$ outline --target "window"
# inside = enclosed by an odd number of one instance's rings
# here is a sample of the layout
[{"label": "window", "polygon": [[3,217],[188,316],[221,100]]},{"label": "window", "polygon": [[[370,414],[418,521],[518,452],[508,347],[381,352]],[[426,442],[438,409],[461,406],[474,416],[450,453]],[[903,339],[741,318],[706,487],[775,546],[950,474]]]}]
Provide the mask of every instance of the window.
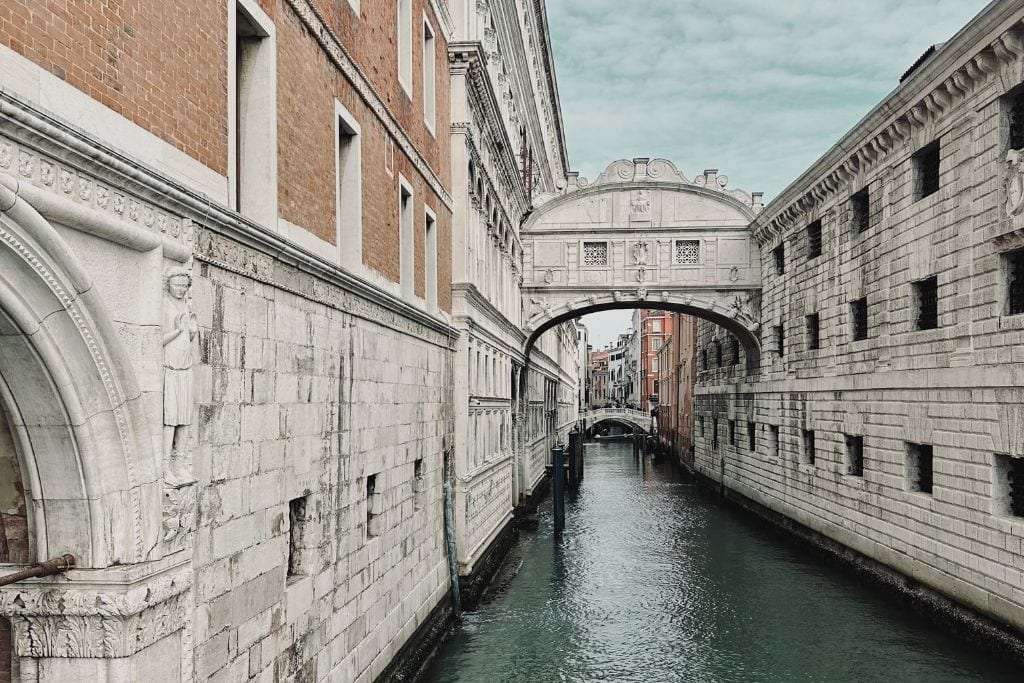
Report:
[{"label": "window", "polygon": [[1004,108],[1006,115],[1006,129],[1007,135],[1005,149],[1024,150],[1024,88],[1019,87],[1003,98]]},{"label": "window", "polygon": [[907,443],[905,474],[906,490],[913,492],[931,494],[933,490],[933,445]]},{"label": "window", "polygon": [[813,259],[822,256],[822,224],[821,220],[816,220],[808,225],[806,229],[806,235],[808,250],[808,259]]},{"label": "window", "polygon": [[1006,315],[1015,315],[1024,313],[1024,248],[1023,248],[1001,254],[1003,282],[1005,282],[1006,302],[1004,309]]},{"label": "window", "polygon": [[715,340],[713,344],[715,363],[716,367],[723,367],[723,357],[721,345],[719,341]]},{"label": "window", "polygon": [[850,309],[852,333],[852,337],[854,341],[866,340],[868,336],[868,309],[866,297],[851,302]]},{"label": "window", "polygon": [[412,66],[413,62],[412,51],[412,0],[398,0],[397,4],[398,66],[398,79],[402,88],[411,99],[412,96]]},{"label": "window", "polygon": [[704,416],[700,416],[698,419],[698,426],[699,436],[704,437],[705,435],[705,429]]},{"label": "window", "polygon": [[938,325],[937,296],[937,276],[933,276],[912,284],[916,322],[915,326],[916,330],[925,330],[936,329]]},{"label": "window", "polygon": [[778,458],[780,451],[780,433],[779,426],[775,425],[768,425],[768,452],[771,457]]},{"label": "window", "polygon": [[863,477],[863,436],[845,435],[846,455],[845,461],[846,469],[845,473],[850,476]]},{"label": "window", "polygon": [[410,299],[414,293],[415,264],[414,259],[413,208],[413,192],[411,187],[400,174],[399,179],[399,215],[400,237],[400,281],[402,296]]},{"label": "window", "polygon": [[426,489],[424,468],[423,463],[423,458],[417,458],[414,463],[413,479],[412,484],[412,489],[414,501],[414,509],[420,510],[423,506]]},{"label": "window", "polygon": [[377,474],[366,476],[366,537],[371,538],[379,535],[381,530],[381,514],[383,511],[382,494],[377,491]]},{"label": "window", "polygon": [[802,435],[803,446],[802,453],[802,464],[814,466],[815,462],[816,453],[815,446],[815,434],[814,430],[803,430]]},{"label": "window", "polygon": [[736,446],[735,429],[735,420],[728,420],[728,437],[730,446]]},{"label": "window", "polygon": [[437,299],[438,292],[437,273],[438,249],[437,240],[436,217],[429,208],[425,208],[424,219],[425,296],[427,311],[436,312],[438,304]]},{"label": "window", "polygon": [[747,426],[748,450],[749,452],[754,453],[756,450],[756,436],[755,423],[748,421]]},{"label": "window", "polygon": [[307,537],[309,532],[307,524],[307,509],[308,497],[300,497],[289,502],[289,533],[287,577],[293,577],[307,575],[309,571],[308,563],[310,558],[307,556],[315,549],[317,544]]},{"label": "window", "polygon": [[854,228],[858,233],[862,233],[870,227],[870,198],[868,186],[851,196],[852,214],[852,223]]},{"label": "window", "polygon": [[820,318],[818,313],[813,313],[805,317],[806,324],[807,346],[809,350],[816,350],[820,348]]},{"label": "window", "polygon": [[785,273],[785,255],[784,244],[780,243],[772,252],[773,255],[775,271],[777,275],[781,275]]},{"label": "window", "polygon": [[717,450],[719,445],[718,438],[718,417],[712,419],[712,425],[711,446],[713,450]]},{"label": "window", "polygon": [[700,370],[708,370],[708,354],[706,348],[702,348],[700,354]]},{"label": "window", "polygon": [[677,264],[688,265],[699,264],[700,260],[700,251],[699,247],[700,243],[698,240],[675,240],[674,263]]},{"label": "window", "polygon": [[354,118],[339,102],[335,101],[336,121],[336,227],[339,264],[351,270],[357,270],[362,264],[362,212],[360,128]]},{"label": "window", "polygon": [[607,265],[607,242],[583,242],[584,260],[583,265],[588,266],[603,266]]},{"label": "window", "polygon": [[277,152],[276,53],[273,34],[273,23],[254,1],[246,0],[235,4],[234,23],[234,48],[229,58],[234,60],[231,86],[235,92],[230,121],[234,150],[231,189],[234,208],[243,215],[270,228],[277,224]]},{"label": "window", "polygon": [[659,372],[659,360],[658,358],[654,358],[652,359],[651,360],[651,371],[655,373]]},{"label": "window", "polygon": [[914,179],[914,199],[919,200],[937,192],[939,188],[940,146],[938,139],[924,147],[913,155],[912,160]]},{"label": "window", "polygon": [[659,351],[662,347],[662,340],[659,338],[654,338],[652,341],[652,351]]},{"label": "window", "polygon": [[653,380],[653,391],[652,396],[656,398],[659,394],[659,381],[660,380],[657,379]]},{"label": "window", "polygon": [[993,514],[1004,516],[1024,517],[1024,458],[1001,454],[995,454],[993,465]]},{"label": "window", "polygon": [[733,365],[738,365],[740,362],[740,348],[738,340],[734,336],[731,340],[731,361]]},{"label": "window", "polygon": [[784,331],[782,325],[777,325],[772,327],[772,332],[774,347],[776,352],[780,357],[784,355]]},{"label": "window", "polygon": [[424,17],[423,28],[423,71],[424,117],[425,125],[432,134],[435,130],[436,118],[436,42],[434,32],[429,22]]}]

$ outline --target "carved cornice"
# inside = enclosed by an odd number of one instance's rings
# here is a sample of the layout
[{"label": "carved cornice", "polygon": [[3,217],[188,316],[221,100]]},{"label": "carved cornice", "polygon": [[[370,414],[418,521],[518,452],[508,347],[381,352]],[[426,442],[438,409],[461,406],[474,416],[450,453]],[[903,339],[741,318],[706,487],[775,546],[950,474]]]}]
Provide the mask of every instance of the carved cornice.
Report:
[{"label": "carved cornice", "polygon": [[371,109],[445,206],[449,211],[453,208],[451,196],[433,170],[419,152],[398,121],[357,65],[341,42],[324,20],[315,6],[308,0],[285,0],[289,5],[330,59],[351,84],[357,93]]},{"label": "carved cornice", "polygon": [[549,28],[546,9],[546,0],[533,0],[533,8],[540,34],[543,38],[543,49],[541,50],[543,66],[543,71],[549,92],[549,99],[552,109],[553,123],[557,131],[556,142],[557,150],[563,170],[568,173],[569,166],[559,94],[553,62]]},{"label": "carved cornice", "polygon": [[[751,224],[754,236],[762,246],[771,243],[814,208],[838,194],[859,189],[847,187],[853,182],[859,180],[887,162],[892,151],[910,142],[921,130],[933,127],[968,98],[987,87],[998,78],[1000,70],[1021,60],[1024,55],[1024,27],[1021,23],[1019,3],[1002,2],[980,15],[920,66],[888,97],[880,103],[808,170],[786,188]],[[995,39],[984,38],[1008,23],[1009,27],[1001,31]]]}]

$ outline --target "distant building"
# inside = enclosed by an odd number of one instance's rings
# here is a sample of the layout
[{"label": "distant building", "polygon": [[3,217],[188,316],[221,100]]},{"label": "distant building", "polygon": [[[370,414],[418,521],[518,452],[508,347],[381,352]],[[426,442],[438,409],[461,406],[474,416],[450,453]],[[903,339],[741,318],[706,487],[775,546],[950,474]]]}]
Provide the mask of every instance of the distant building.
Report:
[{"label": "distant building", "polygon": [[659,440],[677,460],[691,466],[693,461],[691,453],[694,434],[693,406],[694,402],[694,387],[697,370],[697,318],[683,314],[673,313],[666,316],[668,329],[673,330],[658,350],[659,382],[657,423]]},{"label": "distant building", "polygon": [[638,364],[636,378],[636,402],[642,410],[651,410],[659,405],[660,371],[659,351],[672,331],[673,315],[665,311],[644,309],[636,309],[633,316],[633,327],[637,332],[636,347],[637,351],[636,356]]}]

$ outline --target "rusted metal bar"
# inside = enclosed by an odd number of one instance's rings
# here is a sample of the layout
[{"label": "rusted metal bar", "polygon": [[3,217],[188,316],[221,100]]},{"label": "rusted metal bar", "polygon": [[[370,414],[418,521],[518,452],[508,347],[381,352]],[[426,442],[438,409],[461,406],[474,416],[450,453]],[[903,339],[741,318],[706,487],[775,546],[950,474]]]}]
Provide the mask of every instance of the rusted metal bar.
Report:
[{"label": "rusted metal bar", "polygon": [[74,555],[70,554],[64,554],[59,557],[33,564],[30,568],[4,576],[0,576],[0,586],[8,585],[29,578],[49,576],[64,572],[74,567],[76,562]]}]

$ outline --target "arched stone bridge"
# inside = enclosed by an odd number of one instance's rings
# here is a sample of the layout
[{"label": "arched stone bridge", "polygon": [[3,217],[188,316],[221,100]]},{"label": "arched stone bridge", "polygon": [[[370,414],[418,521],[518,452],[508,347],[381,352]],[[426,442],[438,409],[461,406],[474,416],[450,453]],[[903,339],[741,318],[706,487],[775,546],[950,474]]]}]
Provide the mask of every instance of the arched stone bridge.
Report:
[{"label": "arched stone bridge", "polygon": [[748,226],[762,207],[760,194],[727,189],[727,179],[710,169],[690,182],[667,160],[636,159],[613,162],[592,185],[573,175],[559,193],[539,197],[520,232],[523,245],[523,301],[528,349],[544,331],[561,322],[587,313],[618,308],[653,308],[679,311],[716,322],[734,334],[746,350],[749,362],[756,363],[759,353],[760,254]]},{"label": "arched stone bridge", "polygon": [[611,420],[623,423],[645,432],[650,432],[652,425],[652,418],[650,414],[643,411],[624,408],[604,408],[588,411],[582,411],[579,416],[587,429],[603,421]]}]

